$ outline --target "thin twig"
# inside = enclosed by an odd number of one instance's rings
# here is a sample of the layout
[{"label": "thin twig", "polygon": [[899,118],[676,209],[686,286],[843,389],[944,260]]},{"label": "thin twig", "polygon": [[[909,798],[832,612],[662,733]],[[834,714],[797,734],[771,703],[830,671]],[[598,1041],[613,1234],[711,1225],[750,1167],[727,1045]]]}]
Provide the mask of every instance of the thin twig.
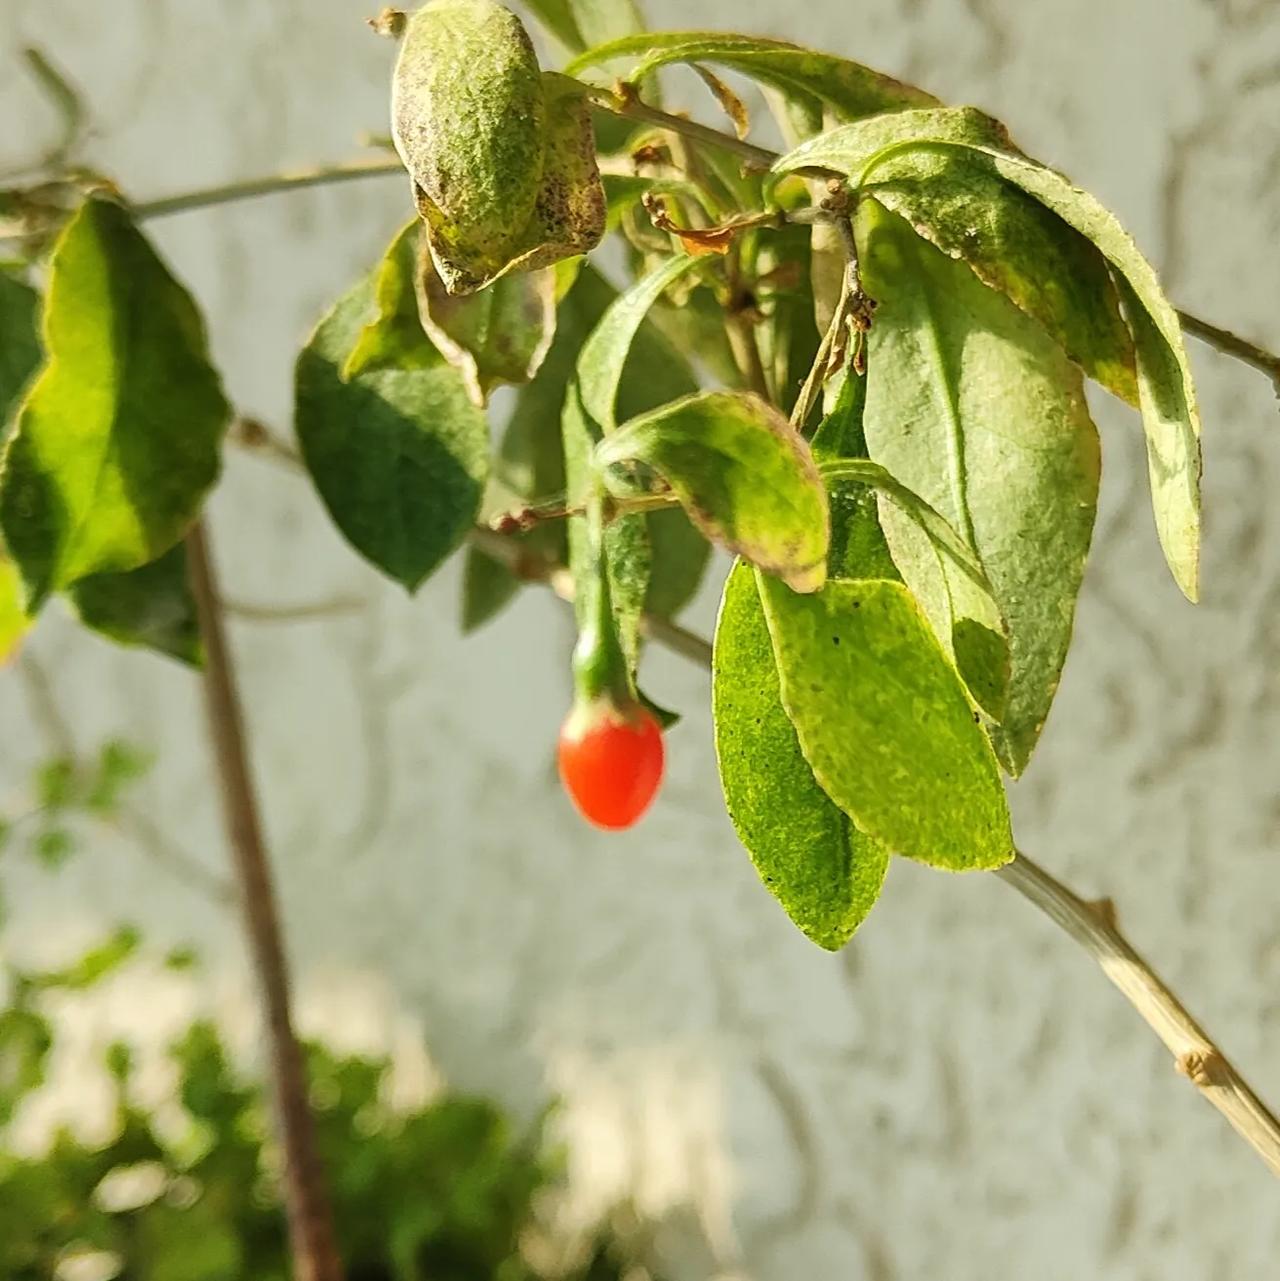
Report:
[{"label": "thin twig", "polygon": [[[1176,1065],[1276,1174],[1280,1176],[1280,1123],[1161,979],[1123,937],[1108,911],[1079,897],[1023,853],[1018,853],[1013,861],[995,874],[1038,908],[1089,953],[1174,1055]],[[572,598],[572,579],[565,588],[566,571],[543,560],[529,562],[527,550],[512,540],[480,530],[472,539],[478,549],[512,567],[521,566],[528,580],[548,582],[566,599]],[[711,666],[712,646],[706,639],[670,621],[645,614],[643,628],[653,640],[705,668]]]},{"label": "thin twig", "polygon": [[1280,357],[1230,331],[1211,324],[1185,311],[1179,311],[1178,316],[1185,330],[1217,350],[1257,369],[1272,379],[1278,399],[1280,397]]},{"label": "thin twig", "polygon": [[1020,852],[1013,861],[996,874],[1048,916],[1053,922],[1078,942],[1092,957],[1173,1054],[1177,1070],[1186,1075],[1276,1175],[1280,1175],[1280,1123],[1177,998],[1119,932],[1107,907],[1087,903]]},{"label": "thin twig", "polygon": [[646,104],[637,95],[632,85],[618,85],[617,91],[595,88],[588,88],[588,96],[594,108],[603,113],[656,125],[696,141],[727,150],[744,158],[758,169],[767,170],[778,157],[777,153],[684,117],[672,114]]},{"label": "thin twig", "polygon": [[368,600],[358,597],[336,597],[328,599],[291,605],[266,604],[225,598],[222,602],[222,609],[226,616],[249,622],[289,624],[357,613],[368,605]]},{"label": "thin twig", "polygon": [[240,201],[251,198],[364,179],[370,177],[404,174],[404,166],[398,157],[379,157],[319,166],[269,175],[261,178],[240,180],[137,203],[131,206],[134,216],[139,219],[151,219]]},{"label": "thin twig", "polygon": [[343,1281],[324,1169],[319,1158],[302,1054],[291,1023],[288,973],[271,875],[250,771],[245,729],[222,617],[219,594],[202,521],[197,522],[186,538],[188,570],[205,652],[203,679],[210,733],[219,777],[227,836],[231,848],[248,940],[264,1004],[270,1052],[271,1076],[284,1159],[285,1200],[295,1281]]}]

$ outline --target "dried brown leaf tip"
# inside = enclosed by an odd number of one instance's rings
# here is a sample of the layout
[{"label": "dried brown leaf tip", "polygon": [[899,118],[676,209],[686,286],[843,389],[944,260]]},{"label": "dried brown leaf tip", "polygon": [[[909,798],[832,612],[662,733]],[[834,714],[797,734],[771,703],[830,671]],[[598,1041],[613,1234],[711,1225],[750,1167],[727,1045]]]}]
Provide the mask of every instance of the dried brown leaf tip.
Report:
[{"label": "dried brown leaf tip", "polygon": [[733,224],[703,229],[678,226],[672,218],[664,201],[647,191],[642,198],[642,202],[654,226],[677,237],[687,252],[694,255],[726,254],[739,228]]},{"label": "dried brown leaf tip", "polygon": [[376,34],[386,37],[399,39],[403,34],[407,23],[407,16],[404,11],[385,6],[377,16],[367,19],[367,23]]},{"label": "dried brown leaf tip", "polygon": [[695,65],[694,69],[709,89],[734,126],[737,137],[741,140],[746,138],[750,130],[750,118],[748,110],[741,98],[719,77],[702,65]]}]

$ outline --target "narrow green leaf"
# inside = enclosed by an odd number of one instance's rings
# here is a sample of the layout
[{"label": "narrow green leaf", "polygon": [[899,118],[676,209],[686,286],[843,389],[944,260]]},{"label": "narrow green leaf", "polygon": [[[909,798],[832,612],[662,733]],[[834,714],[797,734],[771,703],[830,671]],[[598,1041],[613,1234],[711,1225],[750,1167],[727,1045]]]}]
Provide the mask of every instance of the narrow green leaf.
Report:
[{"label": "narrow green leaf", "polygon": [[21,394],[40,363],[41,355],[38,329],[39,295],[32,288],[0,269],[0,442],[6,436],[12,415]]},{"label": "narrow green leaf", "polygon": [[[696,259],[681,255],[639,281],[610,304],[579,352],[574,374],[565,397],[562,419],[567,495],[575,502],[582,500],[595,477],[593,451],[598,440],[616,427],[619,395],[632,346],[641,330],[649,309],[667,288],[697,263]],[[646,604],[652,559],[645,517],[633,514],[611,522],[605,530],[605,546],[612,598],[622,647],[633,668],[638,653],[640,617]],[[569,563],[577,589],[575,600],[580,625],[588,620],[595,570],[583,517],[568,521]]]},{"label": "narrow green leaf", "polygon": [[1025,191],[1097,246],[1112,268],[1134,341],[1139,397],[1146,434],[1153,505],[1160,540],[1175,580],[1191,601],[1197,598],[1200,532],[1200,426],[1192,376],[1176,312],[1164,294],[1155,272],[1115,217],[1092,196],[1071,184],[1065,177],[1017,152],[1000,124],[970,107],[905,112],[838,128],[799,146],[775,165],[778,174],[816,165],[848,174],[858,187],[868,183],[896,156],[912,150],[962,149],[982,156],[1001,179]]},{"label": "narrow green leaf", "polygon": [[851,61],[778,40],[717,32],[695,31],[648,33],[617,39],[590,50],[572,61],[565,71],[571,75],[624,58],[640,58],[626,78],[639,82],[665,65],[707,63],[728,67],[777,89],[806,108],[809,115],[821,120],[823,107],[830,108],[838,119],[850,120],[869,115],[934,104],[937,100],[923,91]]},{"label": "narrow green leaf", "polygon": [[73,216],[52,251],[43,343],[49,360],[25,397],[0,470],[0,522],[9,551],[21,570],[31,613],[52,592],[94,573],[127,571],[156,559],[178,540],[219,473],[219,447],[230,414],[216,374],[209,364],[202,321],[188,293],[176,282],[120,205],[91,198]]},{"label": "narrow green leaf", "polygon": [[[442,361],[363,373],[347,381],[341,376],[374,302],[374,281],[371,276],[343,297],[322,321],[298,358],[295,374],[295,428],[305,463],[337,527],[359,553],[412,591],[460,545],[476,519],[488,471],[489,432],[483,415],[469,400],[460,374]],[[423,332],[422,347],[431,347]]]},{"label": "narrow green leaf", "polygon": [[829,524],[825,492],[808,447],[777,410],[751,394],[723,392],[700,392],[632,420],[602,440],[595,453],[600,469],[637,462],[658,472],[666,480],[692,520],[705,534],[800,591],[816,591],[825,579]]},{"label": "narrow green leaf", "polygon": [[197,616],[188,582],[184,545],[178,544],[156,561],[127,573],[94,575],[81,579],[69,591],[69,597],[82,623],[119,644],[149,648],[199,668],[203,659]]},{"label": "narrow green leaf", "polygon": [[762,317],[754,332],[775,399],[784,414],[790,412],[818,350],[820,336],[815,318],[814,300],[808,287],[812,270],[811,228],[791,225],[781,229],[766,229],[759,232],[755,268],[757,276],[756,299]]},{"label": "narrow green leaf", "polygon": [[464,562],[463,583],[462,629],[465,634],[473,633],[497,616],[519,591],[520,581],[506,565],[473,546],[467,549]]},{"label": "narrow green leaf", "polygon": [[687,255],[677,255],[635,283],[611,304],[581,349],[576,368],[576,378],[582,410],[597,433],[607,434],[617,426],[617,402],[624,369],[633,343],[648,312],[668,288],[700,263],[700,259]]},{"label": "narrow green leaf", "polygon": [[41,989],[57,989],[81,991],[91,988],[117,970],[137,953],[141,943],[141,936],[134,926],[122,926],[100,944],[88,951],[73,964],[64,970],[45,972],[32,978],[33,985]]},{"label": "narrow green leaf", "polygon": [[527,0],[527,6],[571,53],[578,53],[590,46],[643,30],[644,23],[635,0]]},{"label": "narrow green leaf", "polygon": [[362,374],[388,368],[401,370],[428,368],[440,364],[442,354],[429,342],[424,342],[424,327],[415,284],[419,269],[420,225],[415,221],[402,228],[393,241],[375,272],[373,288],[373,315],[362,327],[341,371],[342,380],[348,381]]},{"label": "narrow green leaf", "polygon": [[[938,588],[945,596],[946,628],[935,633],[954,662],[976,704],[992,719],[1000,722],[1006,709],[1011,673],[1011,657],[1006,624],[987,574],[973,551],[947,521],[923,499],[896,480],[881,465],[862,458],[829,462],[822,465],[823,480],[852,482],[876,490],[898,508],[924,536],[934,551]],[[918,557],[913,559],[913,568],[928,569]]]},{"label": "narrow green leaf", "polygon": [[805,756],[824,792],[867,834],[898,853],[953,871],[997,867],[1013,858],[1013,845],[1004,793],[994,755],[972,712],[962,684],[905,586],[881,580],[828,582],[821,592],[799,596],[777,580],[757,572],[757,582],[778,664],[783,700]]},{"label": "narrow green leaf", "polygon": [[17,566],[0,551],[0,665],[6,663],[15,655],[32,623],[22,604],[23,592],[21,578]]},{"label": "narrow green leaf", "polygon": [[500,383],[521,384],[531,381],[545,357],[554,338],[556,319],[556,270],[551,268],[505,276],[472,295],[450,296],[431,264],[429,254],[423,254],[418,274],[420,319],[434,345],[447,360],[460,370],[473,403],[484,406],[492,389]]},{"label": "narrow green leaf", "polygon": [[796,732],[782,705],[778,670],[754,575],[749,566],[738,561],[726,581],[716,629],[713,663],[713,709],[717,758],[728,813],[761,878],[797,926],[816,944],[833,951],[845,944],[877,900],[889,859],[883,846],[859,832],[819,786],[802,752]]},{"label": "narrow green leaf", "polygon": [[[977,553],[1008,627],[1012,664],[1006,708],[995,738],[1002,762],[1013,775],[1024,769],[1048,714],[1071,637],[1074,608],[1092,533],[1100,469],[1097,434],[1087,410],[1079,371],[1042,329],[1000,293],[980,283],[968,269],[916,235],[905,222],[868,201],[860,214],[857,228],[865,285],[881,302],[868,338],[868,392],[864,429],[872,457],[940,513]],[[958,625],[945,598],[939,599],[935,552],[909,523],[881,510],[895,561],[942,635]]]}]

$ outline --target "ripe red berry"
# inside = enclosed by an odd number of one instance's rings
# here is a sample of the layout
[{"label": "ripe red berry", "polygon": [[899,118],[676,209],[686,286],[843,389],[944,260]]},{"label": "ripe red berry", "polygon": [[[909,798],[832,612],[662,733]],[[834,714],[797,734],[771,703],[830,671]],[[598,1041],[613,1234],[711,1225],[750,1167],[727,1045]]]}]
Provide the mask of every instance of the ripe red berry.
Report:
[{"label": "ripe red berry", "polygon": [[561,728],[558,749],[560,779],[582,815],[598,827],[615,831],[632,826],[648,808],[661,782],[664,765],[664,746],[660,727],[654,715],[640,705],[621,709],[604,699],[574,707]]}]

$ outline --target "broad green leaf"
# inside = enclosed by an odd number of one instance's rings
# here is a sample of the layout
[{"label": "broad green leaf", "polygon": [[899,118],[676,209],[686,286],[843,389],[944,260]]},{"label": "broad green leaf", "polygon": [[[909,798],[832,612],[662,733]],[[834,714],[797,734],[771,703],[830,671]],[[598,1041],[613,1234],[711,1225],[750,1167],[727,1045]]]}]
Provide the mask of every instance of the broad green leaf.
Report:
[{"label": "broad green leaf", "polygon": [[592,248],[603,234],[605,211],[588,105],[576,81],[540,70],[529,37],[515,15],[492,0],[432,0],[409,17],[391,87],[393,139],[413,182],[416,204],[426,226],[432,258],[449,293],[471,293],[513,269],[531,270]]},{"label": "broad green leaf", "polygon": [[1139,397],[1146,434],[1153,505],[1160,540],[1175,580],[1191,601],[1197,598],[1200,532],[1200,427],[1192,377],[1176,312],[1164,294],[1155,272],[1115,217],[1091,195],[1072,185],[1066,177],[1024,156],[1013,147],[1002,125],[970,107],[905,112],[841,127],[801,145],[776,163],[777,174],[814,166],[847,173],[857,187],[873,181],[879,168],[905,152],[916,150],[958,149],[979,155],[1000,178],[1032,196],[1096,246],[1110,264],[1133,337]]},{"label": "broad green leaf", "polygon": [[39,297],[35,290],[0,269],[0,441],[4,440],[17,399],[41,361],[38,327]]},{"label": "broad green leaf", "polygon": [[194,601],[189,589],[184,545],[179,544],[157,560],[127,573],[94,575],[80,580],[69,591],[69,597],[82,623],[119,644],[148,647],[196,667],[202,663],[202,649]]},{"label": "broad green leaf", "polygon": [[[344,381],[342,373],[374,302],[374,282],[371,277],[346,294],[322,321],[298,358],[295,374],[295,428],[305,463],[337,527],[360,554],[412,591],[459,546],[476,519],[488,471],[488,428],[483,414],[470,402],[460,374],[441,360],[421,367],[377,370]],[[431,347],[424,332],[420,343]]]},{"label": "broad green leaf", "polygon": [[995,868],[1009,861],[1014,854],[1006,802],[996,761],[958,678],[905,585],[881,580],[831,581],[818,593],[800,596],[769,575],[756,576],[778,665],[783,700],[805,757],[823,791],[868,835],[894,851],[948,870]]},{"label": "broad green leaf", "polygon": [[953,152],[908,151],[888,158],[874,169],[873,181],[864,189],[950,256],[962,258],[986,284],[1005,293],[1019,307],[1041,323],[1086,374],[1129,403],[1138,405],[1133,341],[1121,315],[1115,288],[1101,252],[1048,208],[995,173],[987,156]]},{"label": "broad green leaf", "polygon": [[823,107],[830,108],[838,119],[849,120],[869,115],[930,105],[937,102],[931,95],[857,63],[782,41],[719,32],[692,31],[637,34],[595,47],[574,60],[565,70],[571,75],[624,58],[640,58],[627,77],[638,82],[665,65],[676,63],[708,63],[728,67],[781,91],[804,107],[808,115],[821,121]]},{"label": "broad green leaf", "polygon": [[[877,491],[913,523],[933,549],[938,588],[945,597],[946,629],[935,632],[953,661],[977,705],[994,721],[1000,721],[1005,711],[1011,674],[1011,657],[1006,624],[983,566],[954,528],[932,507],[876,463],[863,459],[847,459],[823,464],[821,470],[825,482],[851,482]],[[913,556],[910,568],[928,573],[928,560]]]},{"label": "broad green leaf", "polygon": [[737,562],[726,581],[715,633],[713,664],[713,710],[717,759],[728,813],[764,884],[807,937],[824,948],[835,951],[845,944],[877,900],[887,870],[888,854],[881,845],[859,832],[820,787],[802,753],[796,732],[782,705],[778,670],[753,571],[744,562]]},{"label": "broad green leaf", "polygon": [[596,463],[601,469],[638,463],[660,473],[703,534],[801,591],[816,591],[825,579],[829,526],[825,491],[807,444],[775,409],[752,394],[724,392],[700,392],[630,421],[605,438],[596,449]]},{"label": "broad green leaf", "polygon": [[418,276],[420,313],[423,326],[437,349],[461,372],[472,401],[483,407],[492,389],[500,383],[521,384],[529,382],[545,358],[554,337],[556,318],[556,273],[554,267],[504,276],[474,295],[450,296],[432,266],[429,256],[424,253]]},{"label": "broad green leaf", "polygon": [[419,307],[415,282],[419,268],[420,226],[415,220],[398,233],[375,272],[373,288],[373,316],[363,325],[342,369],[343,381],[381,369],[419,369],[439,365],[442,354],[429,342],[424,342],[424,326]]},{"label": "broad green leaf", "polygon": [[171,275],[120,205],[91,198],[76,212],[57,241],[52,255],[44,321],[45,367],[27,392],[6,448],[0,479],[0,523],[9,552],[20,568],[32,614],[49,594],[94,573],[127,571],[156,559],[180,538],[219,473],[219,446],[230,415],[217,375],[209,365],[203,323],[189,295]]},{"label": "broad green leaf", "polygon": [[[1093,528],[1100,468],[1097,434],[1088,412],[1079,371],[1041,328],[1000,293],[981,284],[963,262],[955,261],[918,236],[903,220],[866,201],[857,227],[865,286],[880,303],[868,339],[868,386],[864,425],[870,455],[949,522],[981,560],[1008,628],[1012,663],[1005,711],[995,739],[1003,765],[1015,775],[1024,768],[1048,714],[1071,637],[1074,608]],[[882,519],[899,568],[942,635],[960,631],[963,619],[938,591],[936,554],[915,528],[882,507]],[[974,661],[981,661],[984,637],[970,632]]]},{"label": "broad green leaf", "polygon": [[635,0],[527,0],[528,7],[571,52],[577,53],[590,46],[620,37],[642,29],[644,25]]}]

